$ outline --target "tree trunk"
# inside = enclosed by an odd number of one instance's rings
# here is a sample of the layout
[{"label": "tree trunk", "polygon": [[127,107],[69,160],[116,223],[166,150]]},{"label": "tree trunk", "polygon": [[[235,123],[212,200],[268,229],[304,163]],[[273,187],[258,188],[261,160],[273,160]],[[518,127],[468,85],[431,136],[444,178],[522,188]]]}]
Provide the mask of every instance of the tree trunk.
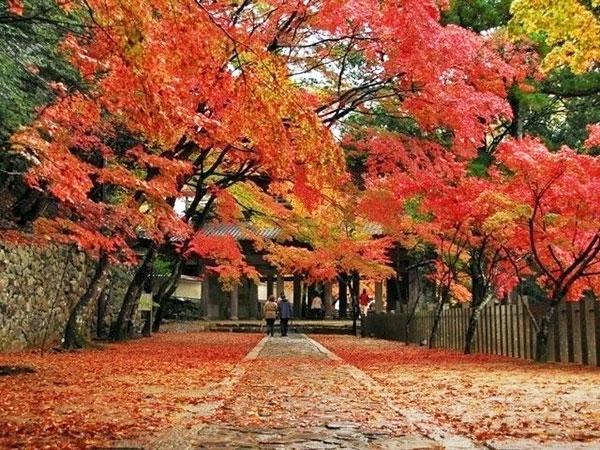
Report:
[{"label": "tree trunk", "polygon": [[352,331],[355,336],[357,333],[357,321],[360,311],[358,302],[359,298],[360,285],[360,277],[357,272],[353,272],[349,278],[350,282],[350,288],[352,304],[352,321],[353,319],[352,327]]},{"label": "tree trunk", "polygon": [[107,254],[103,254],[98,263],[94,274],[88,287],[75,306],[72,310],[65,328],[63,348],[68,349],[82,348],[86,345],[85,333],[79,322],[81,313],[90,302],[96,301],[101,294],[103,290],[107,280],[109,272],[109,260]]},{"label": "tree trunk", "polygon": [[470,315],[468,327],[466,333],[464,353],[467,354],[472,354],[472,346],[476,332],[481,313],[491,298],[490,297],[481,302],[476,306],[472,306]]},{"label": "tree trunk", "polygon": [[407,319],[405,327],[405,342],[409,343],[410,331],[411,327],[419,304],[420,298],[420,294],[408,312]]},{"label": "tree trunk", "polygon": [[434,348],[435,343],[435,339],[436,339],[442,312],[443,312],[443,308],[448,298],[449,294],[449,286],[442,286],[440,294],[440,299],[437,304],[434,313],[434,319],[432,328],[430,332],[429,341],[429,347],[430,349]]},{"label": "tree trunk", "polygon": [[157,251],[156,244],[151,244],[139,267],[136,271],[135,275],[126,292],[111,338],[116,341],[126,340],[129,334],[128,330],[130,318],[135,310],[136,304],[142,292],[144,284],[149,276]]},{"label": "tree trunk", "polygon": [[548,307],[544,313],[539,324],[539,328],[536,337],[536,351],[535,360],[538,362],[547,362],[548,356],[548,337],[549,331],[554,315],[555,310],[559,303],[565,295],[555,294],[552,298]]},{"label": "tree trunk", "polygon": [[471,271],[472,289],[472,304],[467,331],[466,334],[464,352],[466,354],[471,354],[473,341],[476,333],[478,323],[482,310],[490,301],[491,297],[486,297],[487,293],[486,285],[485,281],[476,267],[473,267]]},{"label": "tree trunk", "polygon": [[177,259],[169,276],[161,285],[160,288],[155,297],[155,302],[159,304],[155,316],[152,328],[152,332],[158,332],[165,312],[167,303],[169,299],[175,291],[179,283],[184,265],[184,260],[181,256],[177,256]]},{"label": "tree trunk", "polygon": [[32,189],[28,189],[16,203],[11,207],[13,216],[17,218],[17,221],[20,226],[24,226],[33,221],[42,214],[48,204],[48,199],[38,191]]},{"label": "tree trunk", "polygon": [[108,293],[104,290],[101,294],[98,299],[97,314],[97,329],[96,334],[98,338],[105,338],[107,334],[106,326],[104,322],[106,314],[107,300]]},{"label": "tree trunk", "polygon": [[348,278],[346,274],[341,274],[339,282],[339,318],[346,318],[347,316],[348,303],[347,292],[347,288]]},{"label": "tree trunk", "polygon": [[145,337],[151,337],[152,333],[152,312],[151,310],[149,311],[144,311],[144,312],[146,316],[144,319],[144,324],[142,330],[142,336]]},{"label": "tree trunk", "polygon": [[519,139],[523,137],[523,119],[521,109],[521,104],[519,98],[513,93],[511,93],[508,100],[513,112],[513,118],[512,122],[510,126],[510,134],[514,137],[519,138]]}]

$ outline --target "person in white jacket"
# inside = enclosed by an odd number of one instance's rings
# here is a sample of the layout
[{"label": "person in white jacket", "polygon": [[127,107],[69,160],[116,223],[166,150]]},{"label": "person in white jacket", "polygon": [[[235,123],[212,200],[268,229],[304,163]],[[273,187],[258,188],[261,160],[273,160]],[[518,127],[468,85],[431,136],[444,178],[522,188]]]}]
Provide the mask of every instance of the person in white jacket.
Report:
[{"label": "person in white jacket", "polygon": [[311,314],[312,318],[317,319],[322,319],[323,302],[320,296],[316,295],[312,300],[311,305]]}]

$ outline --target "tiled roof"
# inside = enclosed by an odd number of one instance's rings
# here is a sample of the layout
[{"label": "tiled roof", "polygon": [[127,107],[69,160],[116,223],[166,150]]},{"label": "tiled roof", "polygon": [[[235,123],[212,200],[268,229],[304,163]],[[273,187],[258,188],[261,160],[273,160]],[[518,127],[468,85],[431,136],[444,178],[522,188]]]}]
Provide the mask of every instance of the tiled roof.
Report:
[{"label": "tiled roof", "polygon": [[379,224],[372,222],[367,222],[364,226],[362,230],[364,232],[371,235],[375,236],[384,234],[384,230],[382,226]]},{"label": "tiled roof", "polygon": [[202,229],[205,234],[209,236],[230,236],[238,240],[250,239],[253,234],[265,239],[275,240],[280,237],[281,231],[280,229],[275,227],[265,228],[259,228],[251,225],[249,226],[241,226],[234,224],[209,224]]},{"label": "tiled roof", "polygon": [[[238,240],[250,239],[253,234],[258,236],[264,239],[275,240],[282,237],[282,230],[277,227],[263,227],[259,228],[252,225],[242,226],[235,224],[209,224],[202,229],[205,234],[209,236],[230,236]],[[361,231],[374,236],[379,235],[383,235],[384,231],[382,226],[376,223],[368,222]]]}]

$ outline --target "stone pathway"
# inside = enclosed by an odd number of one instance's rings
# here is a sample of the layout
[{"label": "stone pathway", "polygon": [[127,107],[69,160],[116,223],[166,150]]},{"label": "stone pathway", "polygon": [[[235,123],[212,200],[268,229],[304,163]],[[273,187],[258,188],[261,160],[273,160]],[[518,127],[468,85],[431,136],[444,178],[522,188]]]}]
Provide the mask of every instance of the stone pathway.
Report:
[{"label": "stone pathway", "polygon": [[265,338],[257,346],[211,394],[179,420],[180,425],[153,443],[143,447],[162,449],[367,449],[469,449],[482,448],[466,438],[454,435],[430,417],[416,411],[397,409],[388,398],[384,388],[359,369],[345,363],[319,344],[303,335],[292,334],[288,337]]}]

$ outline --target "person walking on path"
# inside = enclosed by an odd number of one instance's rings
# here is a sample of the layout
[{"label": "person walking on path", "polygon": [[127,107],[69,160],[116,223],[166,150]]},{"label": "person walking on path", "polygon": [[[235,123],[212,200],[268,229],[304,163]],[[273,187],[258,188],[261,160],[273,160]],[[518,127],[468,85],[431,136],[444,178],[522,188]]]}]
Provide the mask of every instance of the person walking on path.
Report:
[{"label": "person walking on path", "polygon": [[321,319],[321,314],[323,307],[323,302],[320,296],[316,295],[312,300],[311,305],[311,314],[312,318],[317,319]]},{"label": "person walking on path", "polygon": [[274,325],[278,310],[278,306],[273,295],[271,295],[268,300],[263,307],[263,313],[266,321],[267,335],[274,336]]},{"label": "person walking on path", "polygon": [[278,308],[280,321],[281,331],[281,336],[287,336],[288,328],[288,323],[289,319],[293,318],[293,310],[290,302],[286,298],[284,293],[282,293],[278,302]]},{"label": "person walking on path", "polygon": [[367,313],[368,306],[371,300],[365,288],[359,297],[359,301],[362,315],[366,315]]}]

